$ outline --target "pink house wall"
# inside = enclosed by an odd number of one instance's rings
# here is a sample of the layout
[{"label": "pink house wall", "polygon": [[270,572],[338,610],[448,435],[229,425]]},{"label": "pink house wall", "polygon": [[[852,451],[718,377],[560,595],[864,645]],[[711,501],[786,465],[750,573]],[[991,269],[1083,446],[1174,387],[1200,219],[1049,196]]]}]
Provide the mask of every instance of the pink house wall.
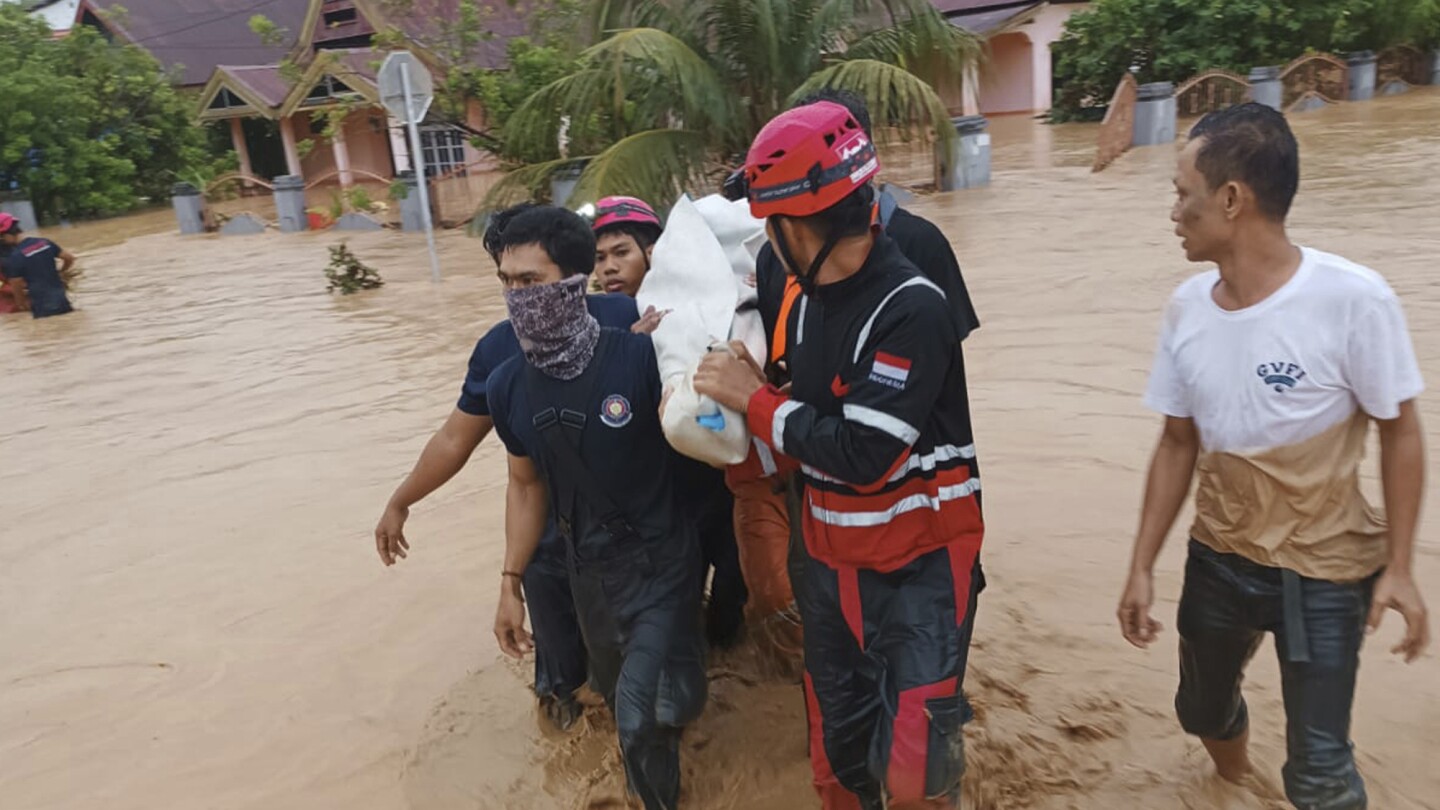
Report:
[{"label": "pink house wall", "polygon": [[981,72],[979,99],[982,115],[1028,112],[1035,110],[1034,93],[1034,60],[1031,40],[1023,33],[1006,33],[992,37],[989,41],[990,61]]},{"label": "pink house wall", "polygon": [[1053,67],[1051,46],[1063,35],[1065,22],[1075,13],[1089,8],[1090,3],[1057,5],[1047,3],[1024,29],[1034,45],[1034,111],[1039,112],[1048,111],[1052,105],[1053,95]]},{"label": "pink house wall", "polygon": [[1053,66],[1051,47],[1063,35],[1065,22],[1075,13],[1089,8],[1089,3],[1047,4],[1037,10],[1034,15],[1011,31],[993,36],[989,39],[990,63],[983,69],[979,84],[979,105],[981,114],[1038,113],[1048,111],[1052,104]]},{"label": "pink house wall", "polygon": [[[390,150],[384,112],[379,110],[362,109],[351,113],[343,124],[350,165],[356,182],[376,182],[366,172],[386,178],[392,177]],[[301,141],[315,139],[315,145],[302,160],[302,169],[307,182],[318,179],[335,171],[337,167],[332,144],[316,134],[325,127],[324,119],[318,116],[312,119],[304,113],[295,113],[296,138]],[[332,180],[338,184],[338,177]]]}]

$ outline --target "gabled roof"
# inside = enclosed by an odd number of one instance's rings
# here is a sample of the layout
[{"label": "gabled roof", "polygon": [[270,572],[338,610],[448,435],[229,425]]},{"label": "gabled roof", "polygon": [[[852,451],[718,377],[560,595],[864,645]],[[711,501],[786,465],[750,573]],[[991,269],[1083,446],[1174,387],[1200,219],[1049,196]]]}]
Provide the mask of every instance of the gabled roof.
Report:
[{"label": "gabled roof", "polygon": [[221,120],[230,118],[259,116],[273,120],[278,117],[278,111],[290,92],[290,88],[277,65],[261,66],[218,66],[200,94],[198,110],[200,120]]},{"label": "gabled roof", "polygon": [[[179,82],[183,87],[204,85],[219,65],[259,65],[279,62],[292,48],[292,44],[300,34],[307,10],[306,0],[82,0],[77,13],[77,24],[88,23],[102,27],[118,40],[143,47],[168,68],[182,67]],[[288,42],[277,46],[266,45],[249,27],[250,18],[262,14],[288,33]]]},{"label": "gabled roof", "polygon": [[368,49],[330,50],[321,52],[309,66],[297,84],[292,87],[278,111],[279,117],[287,117],[301,109],[321,109],[332,106],[338,102],[328,99],[311,99],[312,91],[328,76],[342,84],[360,98],[371,103],[379,103],[379,94],[376,79],[377,65],[385,56],[384,52]]},{"label": "gabled roof", "polygon": [[1045,5],[1073,4],[1084,0],[989,0],[932,0],[932,4],[953,24],[980,36],[987,36],[1001,32],[1009,26],[1021,22]]},{"label": "gabled roof", "polygon": [[[353,39],[396,28],[420,51],[432,51],[444,37],[444,24],[459,17],[461,0],[308,0],[305,17],[300,27],[305,33],[296,44],[291,58],[304,62],[309,52],[330,48],[337,40],[343,48]],[[497,69],[506,66],[508,40],[530,33],[529,20],[536,11],[550,5],[546,0],[492,0],[480,4],[483,25],[492,36],[476,45],[474,64],[480,68]],[[432,53],[423,55],[432,68],[438,67]],[[352,9],[356,13],[352,20],[346,12]],[[327,25],[327,16],[334,20]]]},{"label": "gabled roof", "polygon": [[[461,0],[408,0],[399,10],[381,0],[353,0],[353,4],[377,31],[392,27],[399,29],[409,40],[423,49],[433,49],[443,37],[443,23],[458,18]],[[477,45],[474,52],[473,65],[487,69],[505,68],[507,61],[507,46],[509,39],[530,33],[529,20],[536,10],[547,5],[543,0],[518,0],[513,4],[500,0],[481,4],[483,25],[492,35]],[[326,0],[312,0],[312,3],[322,3]]]}]

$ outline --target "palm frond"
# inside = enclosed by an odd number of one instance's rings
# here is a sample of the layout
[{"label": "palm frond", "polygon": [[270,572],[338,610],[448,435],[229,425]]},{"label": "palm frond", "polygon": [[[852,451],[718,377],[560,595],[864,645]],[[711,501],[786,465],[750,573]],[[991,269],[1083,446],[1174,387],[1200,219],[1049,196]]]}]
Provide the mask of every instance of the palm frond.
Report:
[{"label": "palm frond", "polygon": [[960,76],[967,61],[978,60],[984,50],[980,40],[972,34],[943,20],[937,26],[933,19],[926,17],[904,20],[896,25],[867,32],[848,44],[843,58],[850,59],[871,59],[897,65],[930,80],[936,80],[943,76]]},{"label": "palm frond", "polygon": [[681,36],[691,32],[700,33],[694,25],[705,4],[700,4],[662,0],[600,0],[594,4],[591,14],[592,35],[595,41],[600,41],[622,30],[634,28],[657,28]]},{"label": "palm frond", "polygon": [[877,140],[885,142],[893,130],[907,136],[919,129],[931,129],[940,143],[950,145],[956,137],[946,106],[932,87],[919,77],[900,67],[879,61],[858,59],[839,62],[815,74],[791,98],[792,103],[811,92],[824,88],[845,89],[860,95],[869,108]]},{"label": "palm frond", "polygon": [[981,58],[983,44],[978,37],[951,23],[928,2],[916,4],[906,0],[888,0],[878,5],[884,6],[884,15],[872,9],[865,15],[856,34],[848,41],[843,58],[873,59],[901,66],[933,82],[945,76],[960,76],[967,62]]},{"label": "palm frond", "polygon": [[[584,164],[585,158],[562,158],[562,159],[526,165],[512,170],[487,192],[468,228],[468,235],[483,236],[484,224],[489,214],[522,202],[549,199],[549,185],[554,176],[564,171],[577,169]],[[554,204],[564,204],[563,200]]]},{"label": "palm frond", "polygon": [[[588,66],[611,73],[611,91],[615,114],[620,114],[626,100],[655,101],[655,93],[665,93],[670,114],[676,115],[690,127],[718,127],[722,130],[733,125],[729,112],[732,98],[720,77],[706,60],[685,42],[668,32],[653,28],[637,28],[619,32],[583,52],[581,57]],[[641,121],[642,125],[655,125],[655,121]]]},{"label": "palm frond", "polygon": [[529,97],[514,111],[504,128],[503,136],[508,154],[518,154],[527,149],[533,150],[537,144],[553,145],[558,155],[558,135],[563,117],[568,116],[572,120],[589,120],[603,110],[607,110],[613,91],[613,76],[610,72],[593,68],[584,68],[544,86]]},{"label": "palm frond", "polygon": [[590,160],[579,180],[571,201],[589,201],[616,194],[635,196],[649,201],[658,208],[667,206],[683,192],[696,189],[707,169],[710,156],[708,136],[702,132],[674,129],[657,129],[635,134],[621,140]]}]

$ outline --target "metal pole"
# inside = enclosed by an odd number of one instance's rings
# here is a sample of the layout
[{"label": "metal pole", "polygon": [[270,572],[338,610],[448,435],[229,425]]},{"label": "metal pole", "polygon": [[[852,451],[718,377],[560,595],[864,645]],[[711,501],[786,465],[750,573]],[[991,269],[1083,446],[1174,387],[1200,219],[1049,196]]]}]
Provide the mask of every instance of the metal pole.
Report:
[{"label": "metal pole", "polygon": [[432,281],[437,283],[442,279],[433,229],[428,190],[428,182],[425,172],[423,153],[413,109],[408,64],[402,62],[400,66],[405,105],[406,119],[411,141],[411,162],[417,181],[432,271]]}]

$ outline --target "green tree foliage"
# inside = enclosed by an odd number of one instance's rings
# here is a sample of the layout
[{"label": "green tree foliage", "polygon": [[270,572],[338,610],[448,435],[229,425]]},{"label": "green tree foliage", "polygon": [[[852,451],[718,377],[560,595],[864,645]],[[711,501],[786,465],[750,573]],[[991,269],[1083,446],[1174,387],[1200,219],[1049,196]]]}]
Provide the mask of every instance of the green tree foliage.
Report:
[{"label": "green tree foliage", "polygon": [[172,79],[146,51],[132,46],[117,47],[106,42],[98,32],[87,26],[79,26],[59,43],[61,64],[78,78],[86,95],[100,101],[99,114],[88,121],[87,133],[92,139],[111,138],[120,157],[131,162],[135,170],[132,187],[136,194],[153,199],[166,199],[178,174],[211,161],[205,131],[194,122],[194,101],[175,91]]},{"label": "green tree foliage", "polygon": [[[507,69],[499,71],[491,71],[478,76],[473,92],[483,105],[488,126],[493,131],[502,131],[516,110],[531,96],[543,88],[573,73],[577,68],[576,55],[564,46],[536,44],[525,36],[507,42]],[[504,157],[521,162],[535,162],[555,158],[555,147],[548,143],[518,143],[509,145],[496,141]]]},{"label": "green tree foliage", "polygon": [[[507,65],[503,70],[488,69],[479,64],[478,49],[496,39],[492,23],[499,1],[516,7],[516,0],[459,0],[454,17],[436,21],[432,30],[415,43],[404,32],[394,28],[376,33],[375,46],[385,51],[419,46],[433,54],[446,69],[437,78],[435,115],[456,124],[467,124],[471,102],[479,102],[485,113],[484,130],[474,133],[477,146],[500,153],[505,146],[496,135],[519,104],[539,89],[573,71],[583,38],[582,27],[585,17],[583,0],[554,0],[526,8],[532,36],[513,38],[506,43]],[[382,7],[392,19],[416,13],[415,0],[382,0]],[[537,160],[537,152],[522,150],[509,156],[517,160]]]},{"label": "green tree foliage", "polygon": [[139,48],[115,46],[83,26],[63,40],[55,40],[44,22],[28,16],[18,4],[0,4],[0,74],[6,77],[6,91],[0,94],[0,188],[28,195],[42,219],[112,214],[131,208],[141,196],[163,196],[180,173],[206,160],[205,135],[192,121],[192,106],[176,93],[158,64]]},{"label": "green tree foliage", "polygon": [[1052,118],[1059,120],[1100,118],[1115,86],[1126,70],[1136,68],[1139,81],[1181,81],[1211,68],[1243,72],[1254,66],[1282,64],[1308,51],[1343,52],[1365,49],[1378,50],[1399,43],[1431,45],[1440,37],[1440,0],[1298,0],[1281,4],[1267,0],[1096,0],[1092,7],[1071,17],[1061,40],[1054,45],[1057,92]]},{"label": "green tree foliage", "polygon": [[496,187],[487,205],[499,205],[519,197],[541,193],[550,174],[585,164],[575,197],[582,200],[619,192],[665,201],[738,161],[761,126],[799,96],[825,85],[856,90],[869,101],[877,126],[907,133],[931,129],[942,139],[954,138],[946,109],[926,78],[959,74],[964,59],[979,53],[975,39],[947,22],[927,0],[793,0],[783,3],[742,0],[602,0],[593,5],[592,35],[596,44],[581,52],[576,68],[530,95],[510,116],[504,128],[505,154],[550,159],[521,168]]}]

